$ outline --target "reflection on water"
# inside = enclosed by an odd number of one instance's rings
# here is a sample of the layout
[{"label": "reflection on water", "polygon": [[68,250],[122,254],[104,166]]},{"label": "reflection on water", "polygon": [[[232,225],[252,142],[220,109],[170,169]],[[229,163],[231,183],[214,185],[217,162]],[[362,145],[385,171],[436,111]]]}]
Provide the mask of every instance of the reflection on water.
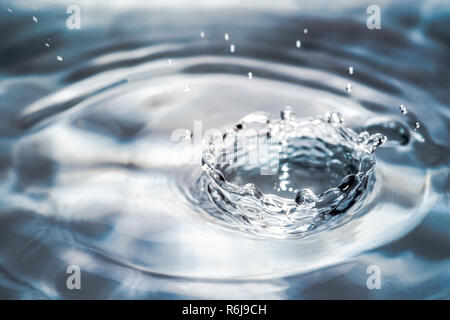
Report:
[{"label": "reflection on water", "polygon": [[[43,0],[33,8],[20,1],[1,8],[0,92],[0,298],[442,298],[449,298],[448,170],[449,158],[449,19],[450,9],[445,2],[387,2],[382,8],[382,29],[368,30],[365,23],[367,3],[350,1],[324,9],[323,4],[307,5],[301,2],[262,5],[256,10],[249,3],[175,7],[153,3],[144,8],[136,2],[126,7],[80,4],[82,11],[82,30],[67,30],[65,8]],[[210,208],[201,199],[206,193],[195,187],[202,169],[178,153],[170,136],[178,128],[194,131],[195,121],[202,121],[202,133],[211,127],[226,131],[246,115],[259,110],[276,115],[283,106],[292,106],[298,119],[319,116],[336,109],[355,132],[381,133],[389,139],[376,150],[372,184],[362,199],[346,209],[339,220],[330,219],[324,228],[307,236],[278,239],[251,235],[243,230],[219,223]],[[336,186],[349,172],[339,168],[314,178],[318,172],[298,170],[299,184],[319,190],[329,182]],[[79,265],[82,271],[82,291],[66,289],[67,265]],[[382,274],[382,290],[369,290],[366,286],[368,265],[378,265]],[[230,171],[228,178],[243,186],[248,180]]]}]

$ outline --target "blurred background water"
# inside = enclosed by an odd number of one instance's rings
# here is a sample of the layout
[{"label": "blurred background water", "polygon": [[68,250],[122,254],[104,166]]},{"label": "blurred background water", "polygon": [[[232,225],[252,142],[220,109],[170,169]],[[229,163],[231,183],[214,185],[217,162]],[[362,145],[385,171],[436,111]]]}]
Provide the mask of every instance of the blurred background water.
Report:
[{"label": "blurred background water", "polygon": [[[267,299],[446,299],[450,298],[449,168],[450,89],[450,6],[448,1],[200,1],[77,1],[81,9],[81,30],[66,28],[68,1],[2,1],[0,12],[0,298],[17,299],[43,298],[136,299],[230,298]],[[170,135],[177,127],[192,130],[197,119],[207,128],[228,129],[248,113],[261,110],[277,115],[286,104],[294,107],[298,117],[319,115],[337,109],[351,128],[386,134],[391,141],[376,151],[375,185],[357,213],[344,224],[301,239],[273,239],[253,237],[232,228],[223,228],[199,206],[192,188],[201,164],[191,164],[177,153]],[[81,266],[81,290],[69,290],[66,286],[68,264]],[[374,4],[381,8],[381,30],[368,30],[366,7]],[[369,265],[381,268],[381,290],[369,290],[366,285]],[[403,104],[407,112],[398,109]]]}]

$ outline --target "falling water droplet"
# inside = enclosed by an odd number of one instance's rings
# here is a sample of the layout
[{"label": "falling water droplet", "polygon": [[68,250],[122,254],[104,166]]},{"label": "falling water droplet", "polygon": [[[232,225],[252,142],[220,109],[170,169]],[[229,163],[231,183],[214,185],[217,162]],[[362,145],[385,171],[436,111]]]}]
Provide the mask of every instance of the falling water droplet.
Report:
[{"label": "falling water droplet", "polygon": [[225,41],[228,41],[229,39],[229,34],[227,33],[225,33],[224,36]]},{"label": "falling water droplet", "polygon": [[32,18],[34,22],[38,23],[36,22],[38,22],[38,18],[34,16],[32,17],[34,18]]},{"label": "falling water droplet", "polygon": [[50,47],[50,44],[46,42],[44,45],[47,47]]},{"label": "falling water droplet", "polygon": [[301,47],[301,42],[302,41],[298,40],[296,42],[296,47],[299,48]]},{"label": "falling water droplet", "polygon": [[190,89],[188,85],[186,83],[184,86],[184,91],[186,92],[190,91]]},{"label": "falling water droplet", "polygon": [[307,34],[308,33],[308,29],[306,27],[304,30],[304,34]]},{"label": "falling water droplet", "polygon": [[415,124],[415,128],[414,129],[415,131],[420,128],[420,123],[417,121]]},{"label": "falling water droplet", "polygon": [[287,121],[291,120],[295,118],[295,112],[294,112],[292,107],[290,106],[286,106],[280,113],[281,119]]},{"label": "falling water droplet", "polygon": [[253,79],[253,75],[252,72],[248,72],[248,79],[251,80]]},{"label": "falling water droplet", "polygon": [[200,34],[201,38],[204,38],[205,37],[205,33],[202,31]]},{"label": "falling water droplet", "polygon": [[233,53],[235,52],[235,46],[236,45],[232,44],[230,46],[230,52]]},{"label": "falling water droplet", "polygon": [[350,83],[349,82],[346,86],[346,91],[350,93],[351,91],[352,93],[352,84]]},{"label": "falling water droplet", "polygon": [[7,9],[8,12],[12,13],[12,9],[8,8]]},{"label": "falling water droplet", "polygon": [[352,75],[354,74],[354,70],[353,66],[350,66],[348,69],[349,74]]},{"label": "falling water droplet", "polygon": [[403,104],[399,106],[399,109],[403,115],[406,115],[408,112],[405,106]]},{"label": "falling water droplet", "polygon": [[63,61],[63,57],[59,56],[56,57],[58,61]]}]

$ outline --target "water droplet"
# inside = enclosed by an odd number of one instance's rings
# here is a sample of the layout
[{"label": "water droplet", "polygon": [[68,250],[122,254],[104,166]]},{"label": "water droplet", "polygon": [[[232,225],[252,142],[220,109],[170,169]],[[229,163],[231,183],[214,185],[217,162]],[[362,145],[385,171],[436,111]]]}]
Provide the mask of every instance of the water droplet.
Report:
[{"label": "water droplet", "polygon": [[304,30],[304,34],[307,34],[308,33],[308,29],[306,27]]},{"label": "water droplet", "polygon": [[50,44],[46,42],[44,45],[47,47],[50,47]]},{"label": "water droplet", "polygon": [[12,9],[8,8],[7,7],[7,11],[11,13],[12,11]]},{"label": "water droplet", "polygon": [[269,124],[270,122],[270,114],[264,112],[258,111],[249,114],[241,119],[240,121],[240,125],[244,128],[249,129],[259,129],[263,128]]},{"label": "water droplet", "polygon": [[249,80],[252,80],[253,79],[253,75],[252,72],[248,72],[248,76]]},{"label": "water droplet", "polygon": [[325,116],[328,122],[329,123],[333,123],[340,124],[344,122],[344,119],[340,113],[336,111],[332,111],[334,112],[327,112]]},{"label": "water droplet", "polygon": [[258,191],[256,186],[252,183],[247,183],[249,184],[244,185],[243,190],[244,188],[244,191],[249,193],[255,198],[260,200],[263,198],[263,194],[259,191]]},{"label": "water droplet", "polygon": [[235,52],[235,46],[236,45],[232,44],[230,46],[230,52],[233,53]]},{"label": "water droplet", "polygon": [[351,83],[347,83],[346,87],[346,91],[350,93],[351,91],[352,93],[352,84]]},{"label": "water droplet", "polygon": [[368,148],[368,151],[372,153],[375,151],[378,146],[384,143],[387,139],[387,137],[379,133],[377,133],[375,134],[370,136],[368,140],[365,142]]},{"label": "water droplet", "polygon": [[203,31],[201,32],[200,33],[201,38],[205,38],[205,34]]},{"label": "water droplet", "polygon": [[399,106],[399,109],[403,115],[406,115],[408,112],[405,106],[403,104]]},{"label": "water droplet", "polygon": [[32,17],[34,18],[32,18],[34,22],[38,23],[36,22],[38,22],[38,18],[34,16]]},{"label": "water droplet", "polygon": [[172,59],[168,59],[167,62],[167,63],[169,67],[172,66]]},{"label": "water droplet", "polygon": [[227,33],[225,33],[224,36],[225,41],[228,41],[229,39],[229,34]]},{"label": "water droplet", "polygon": [[62,56],[58,56],[56,57],[58,61],[63,61],[63,57]]},{"label": "water droplet", "polygon": [[415,128],[414,129],[415,131],[420,128],[420,123],[417,121],[415,124]]},{"label": "water droplet", "polygon": [[294,112],[292,107],[290,106],[286,106],[280,113],[281,119],[287,121],[291,120],[295,118],[295,112]]},{"label": "water droplet", "polygon": [[299,48],[301,47],[301,42],[302,41],[298,40],[296,42],[296,47]]},{"label": "water droplet", "polygon": [[299,205],[301,205],[309,207],[314,207],[319,199],[318,198],[311,190],[307,189],[303,189],[299,192],[298,192],[295,198],[295,202]]},{"label": "water droplet", "polygon": [[354,74],[354,67],[352,66],[351,65],[348,69],[349,74],[352,75]]},{"label": "water droplet", "polygon": [[184,91],[186,92],[190,91],[190,87],[186,84],[184,86]]}]

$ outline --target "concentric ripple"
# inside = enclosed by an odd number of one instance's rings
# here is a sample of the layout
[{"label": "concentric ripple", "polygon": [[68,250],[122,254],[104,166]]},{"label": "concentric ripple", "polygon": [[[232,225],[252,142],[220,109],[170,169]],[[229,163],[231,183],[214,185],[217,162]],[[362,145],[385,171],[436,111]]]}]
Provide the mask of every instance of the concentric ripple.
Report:
[{"label": "concentric ripple", "polygon": [[[448,219],[449,107],[449,29],[440,7],[435,16],[423,16],[422,5],[395,8],[396,0],[383,5],[382,30],[367,30],[365,19],[367,4],[355,6],[355,0],[324,13],[324,3],[311,2],[311,10],[294,2],[266,2],[270,9],[242,7],[198,8],[189,1],[189,8],[121,6],[119,11],[101,1],[89,2],[96,10],[83,1],[87,20],[80,31],[66,29],[66,7],[53,5],[35,12],[25,3],[22,10],[11,2],[12,12],[0,11],[2,31],[17,27],[18,32],[4,34],[0,58],[1,70],[0,95],[0,285],[4,297],[87,298],[360,298],[423,298],[448,293]],[[66,288],[67,265],[80,265],[85,282],[76,296]],[[384,290],[367,290],[367,264],[379,265],[383,272]],[[173,132],[193,132],[192,139],[184,139],[197,161],[179,152]],[[203,134],[214,128],[222,132],[211,140]],[[255,157],[253,139],[262,144]],[[284,106],[293,106],[283,110],[282,120],[277,115]],[[387,141],[374,150],[386,135]]]}]

